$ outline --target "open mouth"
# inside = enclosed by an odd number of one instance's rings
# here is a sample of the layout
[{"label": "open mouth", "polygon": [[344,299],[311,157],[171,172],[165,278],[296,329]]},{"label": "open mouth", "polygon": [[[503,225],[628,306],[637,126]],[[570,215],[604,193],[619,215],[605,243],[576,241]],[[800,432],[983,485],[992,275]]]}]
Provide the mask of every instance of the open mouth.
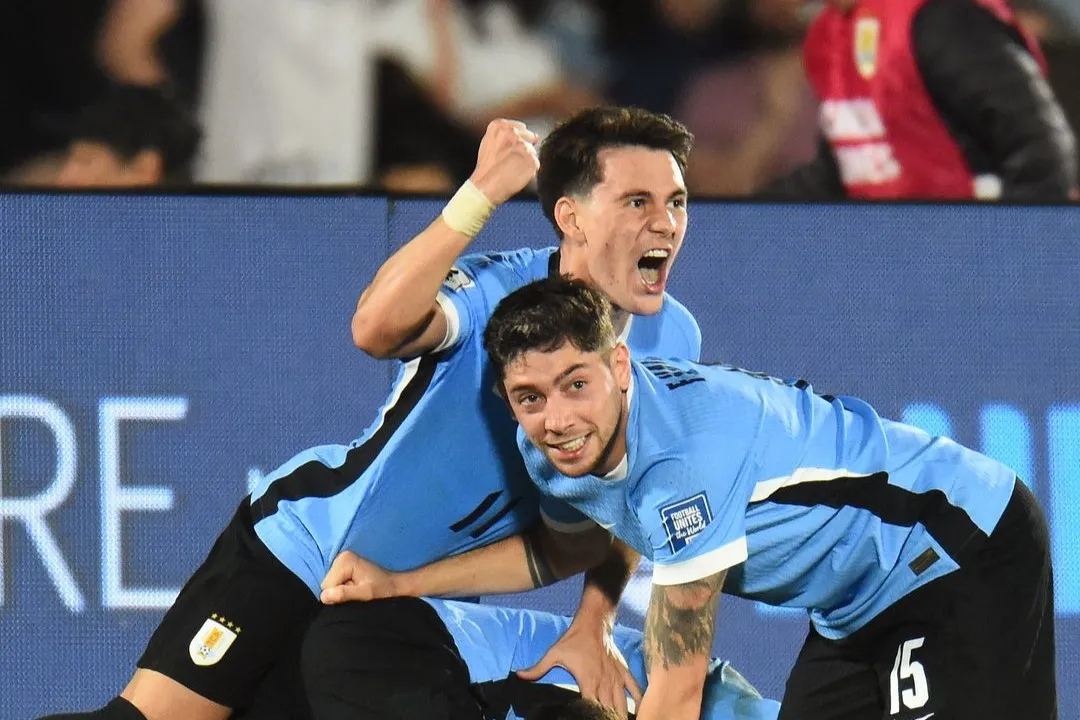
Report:
[{"label": "open mouth", "polygon": [[638,265],[639,273],[647,287],[652,289],[661,286],[665,277],[665,271],[670,255],[670,250],[657,248],[646,251],[639,260]]},{"label": "open mouth", "polygon": [[561,443],[547,443],[550,448],[563,460],[569,460],[574,458],[581,453],[587,441],[588,435],[584,435],[577,438]]}]

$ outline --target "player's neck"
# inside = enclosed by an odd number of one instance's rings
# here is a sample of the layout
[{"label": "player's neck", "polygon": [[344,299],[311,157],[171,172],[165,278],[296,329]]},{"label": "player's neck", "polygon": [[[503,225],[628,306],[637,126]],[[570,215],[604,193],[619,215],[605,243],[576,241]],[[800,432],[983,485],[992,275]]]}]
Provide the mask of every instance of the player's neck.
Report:
[{"label": "player's neck", "polygon": [[618,307],[613,306],[611,320],[616,337],[621,339],[624,338],[624,334],[631,317],[630,313]]},{"label": "player's neck", "polygon": [[622,406],[620,412],[620,417],[611,440],[603,453],[601,462],[593,472],[594,475],[611,480],[621,480],[627,475],[628,468],[627,426],[628,422],[632,390],[622,393]]},{"label": "player's neck", "polygon": [[[568,275],[573,278],[583,281],[595,287],[588,268],[587,259],[584,252],[579,252],[567,242],[563,241],[560,246],[558,271],[560,275]],[[631,314],[623,309],[613,306],[612,323],[617,337],[622,337],[630,320]]]}]

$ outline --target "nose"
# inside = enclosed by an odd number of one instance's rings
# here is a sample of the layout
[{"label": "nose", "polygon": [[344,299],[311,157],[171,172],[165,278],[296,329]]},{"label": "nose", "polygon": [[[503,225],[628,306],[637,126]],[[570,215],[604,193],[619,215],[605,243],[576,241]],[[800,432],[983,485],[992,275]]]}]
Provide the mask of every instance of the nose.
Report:
[{"label": "nose", "polygon": [[673,210],[665,205],[663,205],[654,209],[651,215],[650,222],[650,229],[655,233],[666,235],[670,235],[674,232],[677,225],[677,219]]},{"label": "nose", "polygon": [[549,433],[555,435],[562,435],[566,433],[573,427],[574,423],[573,417],[567,405],[559,400],[554,400],[549,397],[545,411],[545,430]]}]

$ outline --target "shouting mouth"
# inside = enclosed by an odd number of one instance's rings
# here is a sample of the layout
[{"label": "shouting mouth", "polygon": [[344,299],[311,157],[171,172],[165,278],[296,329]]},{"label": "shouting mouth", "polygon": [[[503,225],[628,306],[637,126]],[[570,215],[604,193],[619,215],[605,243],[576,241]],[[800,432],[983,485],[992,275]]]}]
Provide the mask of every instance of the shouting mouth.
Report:
[{"label": "shouting mouth", "polygon": [[670,249],[656,248],[646,251],[638,261],[638,270],[643,282],[650,292],[658,292],[663,289],[666,278],[668,262],[671,254]]}]

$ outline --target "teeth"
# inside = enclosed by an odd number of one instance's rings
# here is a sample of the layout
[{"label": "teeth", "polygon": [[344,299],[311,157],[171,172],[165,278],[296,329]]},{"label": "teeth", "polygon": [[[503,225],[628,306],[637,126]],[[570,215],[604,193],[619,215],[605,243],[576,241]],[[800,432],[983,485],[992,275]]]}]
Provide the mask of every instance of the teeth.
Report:
[{"label": "teeth", "polygon": [[560,445],[555,445],[561,450],[568,452],[573,452],[581,448],[585,442],[585,437],[581,437]]},{"label": "teeth", "polygon": [[669,256],[670,252],[665,249],[652,249],[644,252],[644,257],[655,258],[660,258],[665,259]]}]

